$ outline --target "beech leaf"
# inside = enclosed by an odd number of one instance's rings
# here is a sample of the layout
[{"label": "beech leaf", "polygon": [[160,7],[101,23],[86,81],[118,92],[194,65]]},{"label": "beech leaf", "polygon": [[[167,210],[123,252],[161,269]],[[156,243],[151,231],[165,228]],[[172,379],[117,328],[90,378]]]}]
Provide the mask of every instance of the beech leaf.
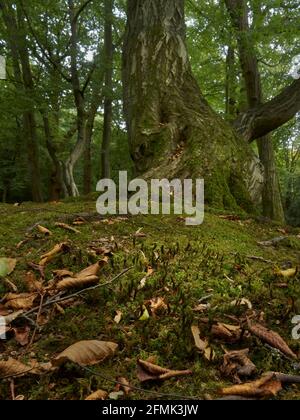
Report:
[{"label": "beech leaf", "polygon": [[296,355],[289,347],[279,334],[271,330],[270,330],[259,324],[254,325],[249,322],[248,323],[248,328],[250,332],[274,348],[278,349],[279,350],[284,354],[289,357],[293,359],[297,359]]},{"label": "beech leaf", "polygon": [[30,366],[24,364],[12,358],[10,358],[6,361],[0,361],[0,380],[2,378],[1,377],[18,376],[28,373],[36,374],[35,373],[34,368]]},{"label": "beech leaf", "polygon": [[107,399],[108,395],[108,393],[106,391],[102,390],[97,390],[88,396],[85,400],[103,400]]},{"label": "beech leaf", "polygon": [[9,293],[4,296],[5,304],[3,305],[7,308],[14,309],[12,310],[28,309],[32,308],[34,302],[37,297],[37,293],[25,293],[17,294],[13,293]]},{"label": "beech leaf", "polygon": [[105,359],[114,355],[118,347],[117,343],[92,340],[86,341],[81,341],[74,344],[70,346],[57,356],[52,362],[52,366],[58,367],[68,361],[75,363],[81,366],[88,366],[100,363]]}]

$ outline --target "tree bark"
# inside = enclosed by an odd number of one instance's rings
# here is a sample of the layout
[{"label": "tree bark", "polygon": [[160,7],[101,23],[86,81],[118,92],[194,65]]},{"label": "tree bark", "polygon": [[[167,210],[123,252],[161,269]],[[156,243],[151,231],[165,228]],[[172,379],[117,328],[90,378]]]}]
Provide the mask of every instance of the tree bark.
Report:
[{"label": "tree bark", "polygon": [[300,79],[299,79],[292,82],[289,86],[285,88],[275,97],[269,101],[254,107],[239,116],[235,122],[234,125],[238,133],[244,137],[249,143],[275,130],[293,118],[300,110]]},{"label": "tree bark", "polygon": [[67,186],[65,185],[63,173],[63,163],[59,159],[55,148],[48,115],[44,114],[42,115],[43,119],[44,129],[46,142],[46,146],[49,154],[52,160],[53,166],[53,171],[51,175],[50,184],[50,200],[55,201],[59,200],[62,197],[68,196]]},{"label": "tree bark", "polygon": [[81,87],[80,82],[78,66],[78,13],[76,13],[74,2],[73,0],[68,0],[69,14],[71,29],[70,54],[71,66],[71,79],[75,104],[77,113],[77,140],[73,150],[65,163],[64,168],[65,183],[66,183],[68,189],[69,195],[75,197],[80,195],[74,177],[74,166],[82,155],[85,148],[85,106],[84,91]]},{"label": "tree bark", "polygon": [[124,110],[127,123],[131,155],[138,174],[143,174],[145,178],[204,178],[206,183],[205,193],[207,202],[218,207],[242,207],[247,210],[253,210],[253,204],[260,193],[262,177],[259,166],[251,149],[244,140],[237,136],[231,126],[220,118],[209,106],[202,94],[192,73],[186,46],[186,30],[184,16],[184,0],[127,0],[127,24],[124,47],[123,60]]},{"label": "tree bark", "polygon": [[105,33],[104,37],[105,39],[104,43],[105,57],[105,89],[104,112],[104,116],[103,135],[101,151],[101,175],[102,179],[106,178],[110,178],[110,147],[112,131],[112,113],[113,77],[113,38],[112,34],[113,12],[113,0],[104,0],[105,14]]},{"label": "tree bark", "polygon": [[237,113],[237,103],[236,96],[237,80],[237,76],[235,72],[235,51],[232,46],[228,46],[226,61],[226,87],[225,91],[226,105],[225,111],[227,119],[231,121],[235,120]]},{"label": "tree bark", "polygon": [[[233,26],[236,30],[240,61],[245,85],[249,109],[262,105],[263,100],[263,95],[260,74],[254,44],[250,31],[248,14],[249,14],[247,3],[243,0],[226,0],[226,4],[232,21]],[[272,139],[270,134],[258,139],[257,140],[260,160],[264,168],[264,186],[262,195],[263,213],[265,217],[284,223],[285,219],[275,161],[275,154]]]},{"label": "tree bark", "polygon": [[24,95],[32,101],[31,109],[25,110],[23,114],[23,123],[24,135],[26,143],[29,175],[33,201],[40,202],[43,200],[42,194],[40,174],[39,157],[38,142],[36,126],[36,118],[34,110],[34,85],[30,62],[24,25],[24,16],[19,6],[17,9],[17,16],[11,4],[0,0],[0,7],[6,28],[8,39],[8,43],[12,56],[14,74],[16,87],[23,92]]}]

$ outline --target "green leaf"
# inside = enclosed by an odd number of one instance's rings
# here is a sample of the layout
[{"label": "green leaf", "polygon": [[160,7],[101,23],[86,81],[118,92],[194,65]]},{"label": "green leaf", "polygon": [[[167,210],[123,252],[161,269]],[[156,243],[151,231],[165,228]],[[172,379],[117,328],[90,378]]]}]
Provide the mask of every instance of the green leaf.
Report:
[{"label": "green leaf", "polygon": [[150,317],[149,313],[146,307],[143,304],[143,313],[141,317],[138,319],[141,321],[145,321],[149,319]]}]

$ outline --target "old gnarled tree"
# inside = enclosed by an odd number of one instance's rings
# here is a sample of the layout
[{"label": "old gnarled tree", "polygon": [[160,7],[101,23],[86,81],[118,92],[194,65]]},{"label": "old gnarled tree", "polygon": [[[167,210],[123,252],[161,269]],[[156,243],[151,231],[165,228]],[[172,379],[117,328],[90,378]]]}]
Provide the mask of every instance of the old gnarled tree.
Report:
[{"label": "old gnarled tree", "polygon": [[[272,112],[279,113],[286,96],[284,92],[272,101],[250,110],[231,126],[213,111],[204,98],[192,73],[185,41],[186,33],[184,14],[184,0],[127,0],[127,25],[124,46],[123,62],[124,110],[127,123],[131,154],[138,172],[147,178],[154,177],[203,177],[206,182],[206,201],[212,205],[230,207],[240,206],[247,210],[251,209],[260,200],[263,183],[261,167],[248,142],[268,133],[292,117],[299,108],[299,94],[295,93],[279,123]],[[299,82],[295,84],[299,92]]]}]

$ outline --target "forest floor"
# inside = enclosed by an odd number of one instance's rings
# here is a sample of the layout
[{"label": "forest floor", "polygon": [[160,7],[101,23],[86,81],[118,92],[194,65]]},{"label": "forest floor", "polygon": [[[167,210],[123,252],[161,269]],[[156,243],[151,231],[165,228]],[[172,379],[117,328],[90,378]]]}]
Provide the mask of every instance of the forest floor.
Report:
[{"label": "forest floor", "polygon": [[[300,357],[300,340],[292,340],[292,318],[300,313],[300,277],[296,268],[300,266],[300,229],[286,228],[245,215],[234,215],[207,208],[204,224],[196,227],[187,227],[183,218],[175,216],[89,217],[95,210],[95,201],[74,201],[43,204],[0,205],[0,256],[17,259],[16,267],[9,276],[0,279],[0,315],[7,315],[9,310],[41,308],[24,318],[21,314],[11,325],[6,340],[0,340],[0,399],[84,399],[99,388],[111,394],[108,398],[141,399],[220,398],[220,389],[230,386],[239,381],[244,382],[255,380],[268,371],[299,375],[300,367],[296,357],[290,357],[289,351]],[[69,361],[58,368],[39,373],[33,370],[23,375],[13,377],[9,374],[1,375],[1,363],[11,358],[32,367],[49,362],[69,346],[81,340],[100,340],[119,344],[114,355],[88,368]],[[55,286],[61,280],[55,271],[65,269],[76,274],[101,260],[107,260],[99,274],[100,285],[113,279],[112,283],[63,301],[43,307],[44,303],[55,296]],[[142,381],[141,364],[137,375],[137,363],[139,359],[170,369],[179,370],[191,370],[192,374],[161,380]],[[264,387],[261,396],[279,399],[300,399],[300,385],[287,385],[280,391],[272,384],[269,394]],[[248,357],[256,367],[255,373],[248,361],[240,362],[231,353],[230,363],[224,366],[224,352],[249,348]],[[60,298],[87,288],[88,283],[75,281],[74,288],[69,286],[57,292]],[[258,324],[274,331],[259,333],[249,326]],[[60,251],[42,261],[41,256],[63,242],[56,250]],[[273,244],[258,244],[281,236],[286,239]],[[76,229],[77,233],[58,226],[57,222],[66,223]],[[148,374],[154,379],[162,373],[154,367]],[[240,368],[250,366],[250,376],[246,377]],[[288,348],[276,339],[273,332],[279,333]],[[50,283],[53,287],[47,296],[44,289]],[[125,388],[124,383],[144,390]],[[22,306],[22,295],[30,298]],[[38,225],[48,228],[52,235],[41,229]],[[15,293],[15,302],[8,293]],[[124,274],[115,280],[119,272]]]}]

